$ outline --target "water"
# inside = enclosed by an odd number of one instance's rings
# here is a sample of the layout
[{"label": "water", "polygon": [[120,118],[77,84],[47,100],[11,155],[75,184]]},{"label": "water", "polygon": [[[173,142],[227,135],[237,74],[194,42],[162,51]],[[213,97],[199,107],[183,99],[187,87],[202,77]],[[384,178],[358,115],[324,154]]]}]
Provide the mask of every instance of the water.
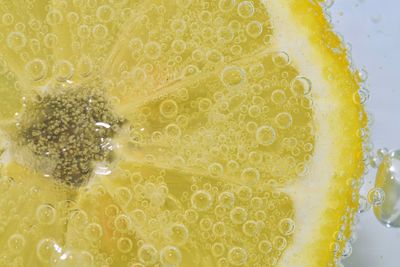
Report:
[{"label": "water", "polygon": [[375,184],[375,188],[369,192],[368,197],[371,203],[374,207],[373,210],[376,217],[379,221],[388,227],[400,227],[400,150],[396,150],[384,154],[381,162],[377,171]]}]

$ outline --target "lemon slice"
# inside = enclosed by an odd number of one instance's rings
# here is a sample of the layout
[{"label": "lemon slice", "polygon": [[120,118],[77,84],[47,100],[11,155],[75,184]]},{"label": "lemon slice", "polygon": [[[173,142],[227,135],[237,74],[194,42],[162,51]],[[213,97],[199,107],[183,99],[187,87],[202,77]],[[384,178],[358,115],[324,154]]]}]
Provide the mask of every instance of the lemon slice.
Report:
[{"label": "lemon slice", "polygon": [[364,169],[362,144],[366,119],[358,93],[359,81],[348,60],[347,51],[326,20],[323,8],[315,0],[255,1],[221,0],[208,2],[191,0],[113,1],[53,1],[1,3],[2,34],[0,68],[1,197],[0,266],[337,266],[347,245],[358,206],[359,179]]}]

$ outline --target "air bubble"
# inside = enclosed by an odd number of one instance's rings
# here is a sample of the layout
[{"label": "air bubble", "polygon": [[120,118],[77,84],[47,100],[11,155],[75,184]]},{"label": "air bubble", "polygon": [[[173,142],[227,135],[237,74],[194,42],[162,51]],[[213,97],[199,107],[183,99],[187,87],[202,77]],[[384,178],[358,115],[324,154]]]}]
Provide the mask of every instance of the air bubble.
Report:
[{"label": "air bubble", "polygon": [[38,222],[45,225],[49,225],[54,223],[56,219],[57,214],[56,213],[56,209],[50,205],[48,204],[41,204],[43,205],[39,205],[36,210],[36,218]]},{"label": "air bubble", "polygon": [[263,28],[262,24],[259,21],[255,20],[250,22],[249,22],[246,27],[246,33],[252,38],[256,38],[260,36],[262,34]]},{"label": "air bubble", "polygon": [[284,237],[280,236],[276,236],[273,241],[273,247],[278,250],[281,251],[282,251],[286,248],[287,244],[287,241]]},{"label": "air bubble", "polygon": [[218,222],[214,224],[212,228],[213,234],[218,237],[220,237],[224,236],[226,232],[226,228],[224,222]]},{"label": "air bubble", "polygon": [[284,91],[279,89],[278,90],[274,90],[271,95],[271,100],[274,104],[279,105],[281,105],[285,103],[286,101],[286,95]]},{"label": "air bubble", "polygon": [[176,102],[174,100],[168,99],[169,100],[165,100],[160,104],[159,111],[160,109],[160,114],[166,118],[170,119],[175,117],[178,113],[178,106]]},{"label": "air bubble", "polygon": [[27,40],[25,34],[21,32],[11,32],[7,37],[7,46],[11,49],[18,51],[25,47],[27,43]]},{"label": "air bubble", "polygon": [[274,64],[278,67],[284,67],[290,64],[290,59],[289,55],[285,52],[277,52],[279,53],[275,53],[272,58]]},{"label": "air bubble", "polygon": [[93,242],[97,241],[103,236],[103,232],[102,228],[99,224],[95,223],[89,223],[91,224],[87,225],[84,231],[84,237],[88,240]]},{"label": "air bubble", "polygon": [[147,219],[146,213],[143,210],[139,209],[134,209],[130,214],[132,221],[136,228],[141,228],[145,226]]},{"label": "air bubble", "polygon": [[178,39],[179,40],[174,40],[171,45],[172,49],[173,52],[177,54],[181,54],[186,50],[186,46],[187,46],[185,41]]},{"label": "air bubble", "polygon": [[182,256],[181,252],[178,247],[172,246],[165,246],[160,252],[160,259],[161,263],[165,266],[173,267],[175,266],[179,266],[182,261]]},{"label": "air bubble", "polygon": [[94,26],[92,32],[94,38],[98,40],[102,40],[106,38],[108,34],[108,28],[101,24],[98,24]]},{"label": "air bubble", "polygon": [[368,201],[371,205],[375,207],[376,206],[381,206],[384,202],[385,198],[385,194],[383,190],[380,188],[372,188],[368,193]]},{"label": "air bubble", "polygon": [[142,40],[139,38],[134,38],[130,40],[128,44],[129,48],[135,53],[136,52],[138,52],[142,50],[144,46]]},{"label": "air bubble", "polygon": [[196,209],[201,211],[205,211],[211,208],[213,200],[211,195],[207,191],[201,190],[199,190],[192,194],[191,200],[192,206]]},{"label": "air bubble", "polygon": [[361,213],[368,211],[371,207],[368,201],[364,196],[360,195],[359,202],[359,208],[358,212]]},{"label": "air bubble", "polygon": [[158,42],[150,41],[144,47],[144,51],[146,56],[150,59],[154,60],[158,59],[161,55],[161,47],[159,43]]},{"label": "air bubble", "polygon": [[181,246],[185,244],[188,241],[189,237],[189,232],[187,228],[184,224],[179,223],[175,223],[167,230],[166,235],[169,241],[174,244]]},{"label": "air bubble", "polygon": [[292,117],[290,113],[284,112],[280,112],[282,113],[277,114],[275,118],[275,122],[278,127],[278,128],[283,129],[288,129],[292,124]]},{"label": "air bubble", "polygon": [[55,48],[57,46],[58,42],[58,38],[56,34],[52,33],[49,33],[45,35],[44,40],[44,44],[46,47],[52,49],[50,48]]},{"label": "air bubble", "polygon": [[285,219],[280,220],[279,225],[279,230],[281,234],[286,236],[291,235],[294,233],[295,229],[295,223],[292,219],[288,218],[283,218]]},{"label": "air bubble", "polygon": [[26,244],[26,241],[24,236],[20,234],[14,234],[9,237],[7,242],[9,249],[10,249],[14,252],[18,253],[22,251],[24,248]]},{"label": "air bubble", "polygon": [[228,260],[231,264],[235,266],[239,266],[243,265],[247,262],[248,256],[248,255],[245,249],[240,247],[234,247],[230,249],[228,253]]},{"label": "air bubble", "polygon": [[250,1],[244,1],[240,3],[239,2],[238,9],[238,15],[243,18],[249,18],[254,15],[255,9],[253,3]]},{"label": "air bubble", "polygon": [[223,61],[224,57],[221,52],[215,49],[210,49],[212,50],[207,51],[206,56],[207,60],[212,63],[216,64]]},{"label": "air bubble", "polygon": [[46,63],[42,60],[38,59],[36,59],[29,62],[25,65],[25,69],[29,78],[33,81],[38,81],[42,79],[46,76],[47,72],[47,67]]},{"label": "air bubble", "polygon": [[309,94],[311,90],[312,84],[311,86],[311,81],[305,77],[301,76],[297,76],[292,82],[291,85],[291,91],[292,91],[294,95],[300,96]]},{"label": "air bubble", "polygon": [[63,19],[62,13],[58,10],[52,10],[47,13],[46,18],[47,23],[52,26],[56,25],[61,24],[61,23]]},{"label": "air bubble", "polygon": [[68,23],[73,24],[75,24],[79,22],[79,15],[75,12],[69,12],[67,15],[67,19]]},{"label": "air bubble", "polygon": [[57,250],[58,246],[54,241],[54,240],[46,238],[47,239],[42,239],[37,243],[36,250],[36,254],[39,260],[44,263],[48,263],[49,264],[51,260],[53,255],[58,252]]},{"label": "air bubble", "polygon": [[231,210],[230,214],[230,218],[232,222],[232,223],[237,224],[242,224],[247,220],[247,216],[248,216],[247,212],[244,208],[240,207],[235,207],[235,208]]},{"label": "air bubble", "polygon": [[77,66],[77,71],[82,77],[86,77],[90,76],[93,70],[93,63],[90,57],[86,56],[82,56],[79,60]]},{"label": "air bubble", "polygon": [[219,0],[218,6],[221,11],[223,12],[227,12],[233,9],[236,5],[236,0]]},{"label": "air bubble", "polygon": [[74,227],[79,230],[83,229],[87,224],[88,222],[88,218],[87,213],[81,210],[77,210],[72,213],[70,220],[71,225],[76,226]]},{"label": "air bubble", "polygon": [[225,208],[229,209],[233,207],[234,206],[235,198],[233,193],[231,192],[225,191],[220,194],[218,198],[219,205],[220,205]]},{"label": "air bubble", "polygon": [[182,19],[176,19],[171,22],[171,29],[178,32],[183,33],[185,30],[187,26],[185,21]]},{"label": "air bubble", "polygon": [[270,241],[266,240],[262,240],[258,245],[258,248],[261,253],[265,254],[269,254],[272,250],[272,245]]},{"label": "air bubble", "polygon": [[346,242],[342,252],[342,256],[343,260],[344,258],[348,258],[352,253],[352,247],[350,242]]},{"label": "air bubble", "polygon": [[217,242],[213,244],[211,248],[211,251],[214,256],[217,257],[217,258],[223,256],[225,252],[225,248],[224,244],[220,243],[221,242]]},{"label": "air bubble", "polygon": [[246,184],[247,185],[253,185],[257,183],[259,181],[260,175],[258,170],[254,168],[250,167],[243,170],[240,177],[242,183]]},{"label": "air bubble", "polygon": [[128,215],[120,214],[115,218],[114,223],[115,229],[119,232],[124,233],[128,232],[131,228],[131,224],[132,224],[130,217],[126,216]]},{"label": "air bubble", "polygon": [[130,238],[124,237],[122,237],[118,239],[117,243],[117,247],[120,252],[124,253],[128,253],[132,250],[133,244]]},{"label": "air bubble", "polygon": [[14,16],[10,13],[5,13],[2,17],[2,22],[3,24],[8,26],[13,24],[14,20]]},{"label": "air bubble", "polygon": [[253,220],[248,220],[250,221],[246,221],[242,226],[242,230],[245,235],[249,237],[253,237],[259,234],[259,228],[257,222]]},{"label": "air bubble", "polygon": [[199,102],[198,106],[199,110],[199,111],[204,112],[209,111],[212,105],[212,101],[210,99],[206,98],[202,98]]},{"label": "air bubble", "polygon": [[98,7],[96,11],[96,17],[97,17],[99,21],[106,23],[111,21],[112,20],[114,16],[114,12],[113,8],[107,5],[103,5],[99,7]]},{"label": "air bubble", "polygon": [[158,252],[156,248],[153,245],[149,244],[143,244],[138,250],[138,258],[142,263],[146,265],[150,265],[155,264],[158,260]]},{"label": "air bubble", "polygon": [[61,82],[68,80],[73,76],[74,70],[73,64],[66,60],[61,60],[60,62],[59,60],[55,66],[53,71],[56,79]]},{"label": "air bubble", "polygon": [[266,125],[259,127],[256,132],[256,141],[260,144],[266,146],[272,145],[275,141],[276,137],[275,129],[270,126]]},{"label": "air bubble", "polygon": [[228,66],[230,67],[225,67],[221,74],[221,80],[223,84],[230,88],[235,88],[241,85],[245,82],[246,78],[246,73],[242,68],[235,66]]},{"label": "air bubble", "polygon": [[170,124],[165,127],[165,132],[168,137],[175,139],[175,138],[179,138],[181,135],[181,130],[179,126],[175,124]]},{"label": "air bubble", "polygon": [[218,163],[213,163],[209,165],[208,170],[210,175],[214,177],[219,177],[223,175],[224,169],[222,165]]},{"label": "air bubble", "polygon": [[223,43],[228,43],[232,41],[234,36],[234,35],[230,28],[224,27],[220,27],[217,32],[218,39]]}]

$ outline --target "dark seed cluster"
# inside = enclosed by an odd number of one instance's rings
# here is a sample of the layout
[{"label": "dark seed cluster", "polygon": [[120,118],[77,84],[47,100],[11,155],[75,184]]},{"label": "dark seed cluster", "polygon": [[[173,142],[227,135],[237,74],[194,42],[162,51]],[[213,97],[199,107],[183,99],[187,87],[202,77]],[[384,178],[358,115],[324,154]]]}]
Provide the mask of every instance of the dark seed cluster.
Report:
[{"label": "dark seed cluster", "polygon": [[61,91],[56,94],[47,94],[43,96],[37,96],[35,100],[27,104],[20,123],[21,143],[26,146],[36,155],[51,162],[53,166],[51,175],[56,179],[73,186],[80,186],[87,181],[93,170],[94,163],[100,161],[112,161],[111,139],[122,124],[122,120],[113,114],[109,104],[105,98],[92,90],[80,90],[79,88]]}]

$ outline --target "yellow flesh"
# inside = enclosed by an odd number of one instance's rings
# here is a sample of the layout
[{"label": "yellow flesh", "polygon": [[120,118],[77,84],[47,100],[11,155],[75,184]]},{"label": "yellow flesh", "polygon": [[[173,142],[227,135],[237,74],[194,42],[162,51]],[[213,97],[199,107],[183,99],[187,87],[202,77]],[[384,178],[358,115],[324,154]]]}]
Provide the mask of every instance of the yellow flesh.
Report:
[{"label": "yellow flesh", "polygon": [[[21,0],[0,4],[0,31],[4,36],[0,46],[0,104],[2,160],[0,187],[0,266],[158,266],[327,266],[339,260],[358,205],[358,178],[363,171],[361,130],[365,124],[365,117],[357,96],[358,82],[350,68],[345,49],[328,24],[319,4],[304,0],[260,1],[223,0],[206,2],[191,0],[115,1],[37,1],[30,5]],[[108,175],[93,175],[87,184],[78,188],[72,188],[43,175],[43,169],[32,163],[32,154],[16,144],[18,113],[23,113],[22,100],[40,94],[57,94],[57,88],[70,86],[95,89],[109,99],[115,113],[127,120],[113,140],[115,155]],[[20,28],[27,40],[10,39]],[[45,69],[30,68],[34,62]]]}]

